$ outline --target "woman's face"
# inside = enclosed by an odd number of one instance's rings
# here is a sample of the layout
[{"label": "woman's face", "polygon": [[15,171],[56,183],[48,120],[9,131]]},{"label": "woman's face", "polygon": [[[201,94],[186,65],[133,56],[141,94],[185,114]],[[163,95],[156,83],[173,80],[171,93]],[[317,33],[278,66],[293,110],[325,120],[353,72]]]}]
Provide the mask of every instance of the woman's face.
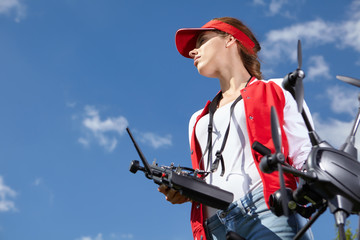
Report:
[{"label": "woman's face", "polygon": [[225,55],[224,55],[226,47],[226,38],[213,31],[205,31],[199,35],[196,44],[196,48],[192,50],[189,54],[194,60],[194,64],[197,68],[199,73],[204,76],[208,77],[212,77],[216,78],[225,62]]}]

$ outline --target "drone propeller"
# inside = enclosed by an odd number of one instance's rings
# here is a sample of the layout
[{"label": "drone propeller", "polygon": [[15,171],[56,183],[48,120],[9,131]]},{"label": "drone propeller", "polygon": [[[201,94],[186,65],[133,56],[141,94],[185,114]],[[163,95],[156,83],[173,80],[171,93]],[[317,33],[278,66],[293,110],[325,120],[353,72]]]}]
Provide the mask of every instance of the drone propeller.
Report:
[{"label": "drone propeller", "polygon": [[290,73],[284,77],[283,86],[283,87],[291,93],[297,102],[298,110],[301,114],[303,107],[304,93],[303,82],[302,82],[305,77],[305,72],[301,69],[302,65],[302,54],[301,41],[299,40],[298,39],[297,52],[298,67],[294,72]]},{"label": "drone propeller", "polygon": [[276,153],[280,153],[281,151],[281,131],[277,114],[276,110],[273,105],[271,108],[271,130],[272,138],[274,145]]},{"label": "drone propeller", "polygon": [[297,74],[297,78],[295,86],[295,95],[298,107],[298,111],[301,112],[302,110],[303,103],[304,97],[303,78],[306,77],[302,69],[301,71],[302,63],[302,53],[301,42],[302,41],[298,40],[298,46],[297,50],[298,60],[298,69],[296,70]]},{"label": "drone propeller", "polygon": [[302,51],[301,42],[299,39],[298,42],[297,51],[298,69],[301,69],[302,65]]},{"label": "drone propeller", "polygon": [[360,80],[358,79],[352,78],[350,77],[337,75],[336,78],[344,82],[351,84],[355,86],[360,87]]},{"label": "drone propeller", "polygon": [[271,108],[271,129],[272,137],[275,149],[275,156],[277,164],[278,171],[280,184],[282,206],[284,215],[287,216],[289,215],[288,210],[287,202],[288,202],[285,184],[282,166],[283,165],[281,164],[285,162],[285,158],[281,151],[281,131],[277,113],[275,108],[273,105]]}]

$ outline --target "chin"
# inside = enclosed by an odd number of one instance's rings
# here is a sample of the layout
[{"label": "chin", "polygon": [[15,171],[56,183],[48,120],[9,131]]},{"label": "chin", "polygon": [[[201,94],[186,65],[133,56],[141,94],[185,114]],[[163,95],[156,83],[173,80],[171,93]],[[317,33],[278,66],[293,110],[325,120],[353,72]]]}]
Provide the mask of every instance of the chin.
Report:
[{"label": "chin", "polygon": [[205,77],[212,78],[217,78],[217,77],[214,71],[210,71],[206,69],[202,68],[198,68],[200,67],[196,68],[198,69],[199,74]]},{"label": "chin", "polygon": [[205,77],[213,78],[217,78],[216,72],[214,67],[212,67],[208,64],[202,64],[201,62],[197,65],[197,69],[199,73],[199,74]]}]

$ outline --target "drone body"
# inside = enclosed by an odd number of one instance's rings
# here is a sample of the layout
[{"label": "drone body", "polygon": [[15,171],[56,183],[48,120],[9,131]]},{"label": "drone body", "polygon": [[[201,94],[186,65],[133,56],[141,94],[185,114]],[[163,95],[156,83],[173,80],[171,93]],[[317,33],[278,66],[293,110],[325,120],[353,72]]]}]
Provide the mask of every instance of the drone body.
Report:
[{"label": "drone body", "polygon": [[[338,226],[341,240],[345,240],[344,226],[347,218],[350,214],[360,214],[360,163],[357,159],[357,150],[354,145],[355,141],[355,136],[360,120],[360,107],[351,132],[344,145],[338,150],[329,145],[326,141],[321,140],[313,128],[303,108],[304,94],[302,81],[305,75],[301,68],[301,44],[298,40],[298,68],[293,72],[286,75],[283,82],[283,87],[292,94],[298,105],[298,109],[301,114],[308,129],[310,139],[313,146],[306,162],[301,172],[300,171],[284,163],[280,150],[280,133],[278,127],[276,112],[271,112],[271,125],[272,136],[276,152],[272,154],[262,149],[261,144],[253,145],[253,149],[264,155],[260,164],[262,172],[270,173],[278,169],[280,183],[284,182],[282,172],[288,172],[300,178],[300,182],[298,188],[293,192],[281,183],[281,189],[271,195],[269,201],[271,209],[276,215],[287,215],[289,210],[295,211],[299,213],[303,216],[311,219],[305,227],[301,229],[294,239],[299,239],[302,235],[321,214],[329,207],[332,214],[334,214],[336,225]],[[360,80],[348,77],[337,76],[338,79],[353,85],[360,87]],[[312,215],[316,210],[316,214]]]},{"label": "drone body", "polygon": [[312,150],[307,161],[307,171],[316,173],[317,180],[308,183],[311,189],[319,195],[322,196],[329,201],[330,209],[333,213],[338,208],[336,207],[339,197],[343,198],[348,200],[341,200],[343,203],[338,207],[345,210],[348,213],[358,213],[360,210],[360,163],[350,155],[342,151],[331,148],[327,148],[317,147]]}]

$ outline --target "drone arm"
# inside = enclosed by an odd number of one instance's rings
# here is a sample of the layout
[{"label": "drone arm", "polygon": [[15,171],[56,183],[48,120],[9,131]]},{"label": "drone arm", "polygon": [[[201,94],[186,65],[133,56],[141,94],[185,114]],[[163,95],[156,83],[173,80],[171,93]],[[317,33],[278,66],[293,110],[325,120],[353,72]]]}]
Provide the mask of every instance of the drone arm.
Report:
[{"label": "drone arm", "polygon": [[360,121],[360,106],[357,114],[356,121],[355,121],[351,131],[352,143],[354,143],[354,138],[356,134]]},{"label": "drone arm", "polygon": [[[303,178],[305,180],[307,180],[312,181],[317,179],[317,177],[315,173],[313,172],[304,172],[300,171],[289,165],[285,163],[281,165],[284,171],[285,172],[293,174],[295,176]],[[271,155],[271,153],[270,149],[269,149],[257,141],[256,140],[252,146],[253,149],[261,154],[265,157],[269,155]],[[265,159],[261,160],[264,161]],[[271,167],[274,168],[274,167],[275,166]]]},{"label": "drone arm", "polygon": [[306,112],[305,113],[305,109],[303,107],[301,114],[305,123],[306,126],[309,132],[314,131],[312,124],[311,124]]},{"label": "drone arm", "polygon": [[322,213],[324,213],[327,207],[327,205],[325,204],[323,204],[318,211],[306,224],[296,235],[294,238],[294,240],[300,239],[301,237],[310,227],[317,219]]},{"label": "drone arm", "polygon": [[[346,141],[341,147],[340,150],[341,150],[349,154],[355,158],[353,159],[357,159],[357,150],[355,147],[355,137],[360,121],[360,106],[359,108],[356,119],[353,125],[351,132]],[[359,97],[360,99],[360,96]]]},{"label": "drone arm", "polygon": [[284,171],[285,172],[290,173],[297,177],[300,177],[307,181],[313,181],[317,179],[316,173],[314,172],[303,172],[296,169],[290,166],[285,166],[283,165],[282,167]]},{"label": "drone arm", "polygon": [[[314,129],[313,126],[310,121],[307,114],[310,114],[309,111],[305,111],[306,108],[304,107],[301,114],[307,129],[308,129],[308,133],[312,146],[318,146],[327,147],[331,147],[329,144],[321,139]],[[306,106],[305,102],[304,105]]]}]

